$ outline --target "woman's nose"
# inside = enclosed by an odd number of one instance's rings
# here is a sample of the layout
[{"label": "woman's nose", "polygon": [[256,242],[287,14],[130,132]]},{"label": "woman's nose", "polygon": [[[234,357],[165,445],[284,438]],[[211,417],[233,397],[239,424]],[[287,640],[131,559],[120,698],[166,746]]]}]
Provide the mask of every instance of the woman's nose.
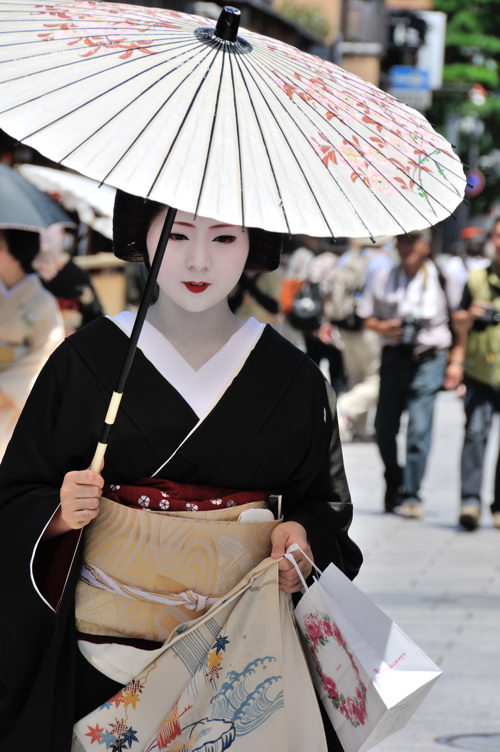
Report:
[{"label": "woman's nose", "polygon": [[210,266],[209,254],[208,251],[206,241],[200,238],[194,245],[194,247],[188,258],[188,267],[200,271],[207,270]]}]

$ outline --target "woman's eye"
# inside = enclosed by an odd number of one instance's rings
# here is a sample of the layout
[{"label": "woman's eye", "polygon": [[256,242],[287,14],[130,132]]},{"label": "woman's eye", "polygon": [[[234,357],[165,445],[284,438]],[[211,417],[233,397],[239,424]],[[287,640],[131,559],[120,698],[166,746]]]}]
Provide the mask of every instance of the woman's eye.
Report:
[{"label": "woman's eye", "polygon": [[214,238],[214,241],[217,242],[226,244],[234,242],[236,238],[235,237],[234,235],[221,235]]},{"label": "woman's eye", "polygon": [[170,233],[169,236],[169,240],[179,241],[182,240],[187,240],[187,236],[181,233]]}]

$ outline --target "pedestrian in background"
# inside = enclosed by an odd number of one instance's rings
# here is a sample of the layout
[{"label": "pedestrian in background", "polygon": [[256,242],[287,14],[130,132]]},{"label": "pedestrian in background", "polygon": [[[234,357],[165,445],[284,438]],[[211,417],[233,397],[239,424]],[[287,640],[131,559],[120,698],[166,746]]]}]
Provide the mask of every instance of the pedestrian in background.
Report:
[{"label": "pedestrian in background", "polygon": [[73,236],[60,224],[50,226],[40,233],[40,250],[32,264],[34,270],[38,275],[43,285],[56,299],[63,319],[66,336],[104,314],[101,303],[87,271],[79,267],[73,260],[71,254],[74,244]]},{"label": "pedestrian in background", "polygon": [[341,336],[343,358],[348,388],[339,396],[338,405],[339,428],[342,441],[350,441],[356,438],[364,440],[370,438],[370,414],[377,404],[379,389],[380,341],[376,333],[363,326],[363,320],[358,315],[357,306],[368,279],[377,271],[392,266],[392,260],[383,243],[379,242],[374,244],[362,243],[351,240],[349,247],[340,257],[329,279],[328,290],[325,300],[325,315],[338,330]]},{"label": "pedestrian in background", "polygon": [[279,311],[279,303],[278,299],[282,280],[282,273],[279,268],[268,273],[256,272],[244,272],[235,288],[231,293],[230,304],[231,309],[241,320],[245,321],[252,317],[263,323],[276,325]]},{"label": "pedestrian in background", "polygon": [[[495,255],[493,261],[485,268],[475,269],[469,273],[461,303],[453,316],[453,321],[457,340],[451,354],[451,369],[449,376],[449,388],[457,388],[463,379],[466,388],[464,402],[466,424],[461,459],[461,494],[459,524],[468,530],[475,530],[479,524],[481,513],[481,492],[486,448],[494,413],[500,411],[500,302],[500,218],[494,222],[491,237]],[[500,530],[500,454],[496,464],[493,501],[491,508],[494,526]]]},{"label": "pedestrian in background", "polygon": [[[348,239],[338,238],[333,242],[328,238],[296,236],[296,240],[300,244],[291,255],[285,270],[280,295],[280,304],[286,323],[282,330],[283,335],[306,352],[316,365],[326,364],[327,377],[338,396],[345,388],[346,379],[342,353],[342,344],[339,332],[324,317],[324,303],[329,290],[330,279],[339,257],[347,247]],[[297,316],[295,312],[295,303],[305,292],[308,299],[303,316]]]},{"label": "pedestrian in background", "polygon": [[[430,231],[424,230],[396,237],[400,262],[391,268],[377,273],[366,287],[358,306],[358,315],[364,319],[364,325],[382,338],[379,399],[375,419],[376,440],[385,469],[386,488],[384,502],[385,512],[397,511],[405,518],[421,518],[423,514],[420,490],[431,445],[433,414],[436,396],[443,385],[451,340],[448,315],[448,304],[437,268],[430,258]],[[398,460],[397,438],[404,409],[409,412],[406,436],[406,462],[402,467]]]},{"label": "pedestrian in background", "polygon": [[303,333],[289,323],[288,316],[292,310],[295,297],[307,279],[310,262],[314,256],[313,251],[307,247],[308,238],[298,235],[291,237],[292,249],[287,255],[282,255],[281,264],[283,275],[279,296],[279,305],[281,314],[280,333],[300,349],[305,349]]},{"label": "pedestrian in background", "polygon": [[485,235],[481,228],[474,228],[476,232],[472,232],[473,228],[467,227],[466,238],[459,242],[455,254],[441,260],[440,268],[445,279],[448,299],[451,310],[457,309],[460,305],[463,293],[470,272],[474,269],[483,269],[489,265],[491,260],[485,256]]},{"label": "pedestrian in background", "polygon": [[63,323],[54,297],[44,289],[32,269],[32,262],[39,250],[39,234],[13,229],[2,229],[0,233],[0,461],[3,456],[18,418],[38,373],[48,357],[64,337]]}]

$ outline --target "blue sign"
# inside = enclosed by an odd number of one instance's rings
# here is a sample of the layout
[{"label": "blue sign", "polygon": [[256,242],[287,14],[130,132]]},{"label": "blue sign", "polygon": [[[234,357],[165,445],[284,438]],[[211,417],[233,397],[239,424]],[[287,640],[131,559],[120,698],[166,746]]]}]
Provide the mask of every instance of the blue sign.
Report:
[{"label": "blue sign", "polygon": [[400,65],[390,67],[388,72],[389,78],[389,89],[396,89],[430,90],[429,71],[412,66]]},{"label": "blue sign", "polygon": [[465,190],[465,195],[469,197],[474,197],[480,194],[484,190],[485,184],[485,177],[483,173],[479,170],[475,169],[471,169],[466,172],[467,184]]}]

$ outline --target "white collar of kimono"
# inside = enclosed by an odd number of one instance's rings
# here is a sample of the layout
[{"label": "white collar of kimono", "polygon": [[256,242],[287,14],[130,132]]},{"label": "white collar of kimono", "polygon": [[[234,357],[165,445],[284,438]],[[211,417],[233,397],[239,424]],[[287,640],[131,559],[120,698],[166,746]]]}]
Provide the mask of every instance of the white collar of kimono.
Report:
[{"label": "white collar of kimono", "polygon": [[[146,321],[140,335],[138,346],[151,363],[161,374],[180,394],[199,418],[203,419],[219,400],[243,366],[264,330],[265,325],[250,317],[209,360],[198,370],[193,369],[164,335]],[[124,311],[109,319],[114,323],[129,337],[135,320],[135,314],[129,311]]]},{"label": "white collar of kimono", "polygon": [[1,279],[0,281],[0,296],[7,299],[13,295],[13,294],[27,283],[32,284],[32,281],[37,278],[35,274],[27,274],[16,284],[9,288],[8,289]]}]

